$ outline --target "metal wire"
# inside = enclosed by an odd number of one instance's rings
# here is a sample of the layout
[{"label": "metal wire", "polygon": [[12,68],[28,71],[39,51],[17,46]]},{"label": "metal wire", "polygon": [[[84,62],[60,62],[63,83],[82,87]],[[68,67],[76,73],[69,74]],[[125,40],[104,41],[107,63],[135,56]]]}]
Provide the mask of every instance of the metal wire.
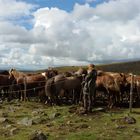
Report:
[{"label": "metal wire", "polygon": [[[23,91],[31,91],[31,90],[36,90],[36,89],[43,88],[44,87],[45,88],[45,86],[38,86],[38,87],[34,87],[34,88],[26,89],[26,90],[15,90],[15,91],[12,90],[12,91],[9,92],[6,92],[6,93],[18,93],[18,92],[23,92]],[[54,83],[49,84],[47,86],[52,86],[52,85],[55,85],[59,83],[61,83],[64,82],[66,80],[66,78],[61,79],[61,80]],[[20,84],[12,84],[12,85],[7,85],[7,86],[0,86],[0,87],[12,87],[12,86],[17,85],[17,86],[24,83],[20,83]],[[47,82],[47,81],[35,81],[35,82],[29,83],[29,84],[33,84],[38,82],[38,83],[41,83],[42,82],[43,83],[43,82]],[[28,83],[27,83],[28,84]]]}]

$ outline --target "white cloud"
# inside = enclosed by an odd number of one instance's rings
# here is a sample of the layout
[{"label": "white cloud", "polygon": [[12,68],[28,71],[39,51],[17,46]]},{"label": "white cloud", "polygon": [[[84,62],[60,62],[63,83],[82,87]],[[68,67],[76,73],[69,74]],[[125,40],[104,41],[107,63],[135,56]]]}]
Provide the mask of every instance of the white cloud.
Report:
[{"label": "white cloud", "polygon": [[139,4],[139,0],[132,0],[134,1],[130,0],[111,0],[108,2],[104,3],[97,6],[95,10],[95,14],[101,17],[102,19],[107,20],[114,20],[118,21],[118,20],[126,22],[129,20],[130,20],[138,16],[139,16],[140,12]]},{"label": "white cloud", "polygon": [[100,62],[110,60],[130,59],[139,58],[140,48],[140,26],[139,28],[140,20],[140,5],[139,0],[123,0],[125,1],[119,0],[115,1],[111,0],[109,2],[98,5],[94,8],[89,6],[89,4],[82,5],[76,4],[71,12],[67,12],[63,10],[56,8],[41,8],[34,12],[34,25],[32,30],[28,30],[23,27],[13,24],[7,21],[0,22],[0,62],[1,64],[28,65],[36,65],[41,67],[57,65],[75,65],[86,64],[90,62]]},{"label": "white cloud", "polygon": [[15,0],[0,0],[0,19],[2,19],[9,18],[9,19],[13,18],[17,18],[17,17],[30,15],[31,10],[32,10],[37,6],[30,4],[28,4],[24,2]]}]

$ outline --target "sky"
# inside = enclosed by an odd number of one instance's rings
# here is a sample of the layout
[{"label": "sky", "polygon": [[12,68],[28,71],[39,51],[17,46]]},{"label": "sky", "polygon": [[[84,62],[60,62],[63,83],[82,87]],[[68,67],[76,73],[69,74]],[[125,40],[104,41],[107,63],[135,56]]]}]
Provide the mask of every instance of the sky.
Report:
[{"label": "sky", "polygon": [[42,69],[55,66],[63,66],[86,65],[90,63],[100,64],[101,63],[110,63],[125,60],[125,61],[130,60],[140,59],[140,0],[68,0],[0,0],[0,68],[5,67],[9,67],[29,69]]}]

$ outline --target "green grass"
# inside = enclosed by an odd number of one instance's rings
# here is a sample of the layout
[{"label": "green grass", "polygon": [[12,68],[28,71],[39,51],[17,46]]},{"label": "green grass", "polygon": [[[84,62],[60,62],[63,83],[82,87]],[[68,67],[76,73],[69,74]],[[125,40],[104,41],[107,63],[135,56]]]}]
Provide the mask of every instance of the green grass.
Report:
[{"label": "green grass", "polygon": [[[128,115],[129,111],[127,108],[117,109],[115,109],[111,111],[102,112],[98,111],[94,111],[92,114],[88,115],[79,115],[75,113],[70,113],[69,110],[71,106],[59,106],[49,107],[40,103],[34,102],[23,102],[21,103],[19,102],[10,104],[5,103],[1,105],[0,113],[1,112],[7,112],[7,119],[13,122],[10,128],[5,128],[5,124],[1,123],[0,124],[0,140],[24,140],[28,139],[32,132],[36,130],[40,130],[44,133],[48,135],[49,140],[125,140],[123,139],[132,140],[139,140],[140,138],[140,133],[137,133],[133,131],[135,128],[140,129],[140,109],[138,108],[133,109],[134,113],[130,114],[137,120],[136,124],[125,124],[121,122],[117,121],[113,121],[121,118]],[[40,118],[45,120],[45,123],[34,124],[31,126],[25,126],[17,124],[18,121],[25,117],[32,118],[34,116],[32,112],[36,110],[40,110],[40,115],[39,113]],[[15,127],[18,129],[17,133],[12,136],[9,135],[10,129]],[[54,113],[60,113],[60,116],[54,118],[50,118],[50,116]],[[14,108],[14,112],[9,110],[9,107]],[[117,128],[117,126],[124,126],[124,128]]]},{"label": "green grass", "polygon": [[79,139],[80,140],[93,140],[97,139],[94,133],[95,132],[90,132],[86,131],[84,132],[72,133],[65,139],[70,140],[75,140]]}]

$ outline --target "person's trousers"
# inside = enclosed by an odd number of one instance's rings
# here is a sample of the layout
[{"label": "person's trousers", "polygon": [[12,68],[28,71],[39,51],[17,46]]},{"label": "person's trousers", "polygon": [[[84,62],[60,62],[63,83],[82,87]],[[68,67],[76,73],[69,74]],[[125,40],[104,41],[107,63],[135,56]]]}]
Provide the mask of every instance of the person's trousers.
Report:
[{"label": "person's trousers", "polygon": [[[92,110],[93,100],[93,96],[95,98],[94,95],[95,97],[95,93],[96,91],[95,86],[93,87],[89,90],[89,93],[83,93],[84,109],[86,109],[84,110],[91,112]],[[96,99],[94,99],[94,100],[95,100]]]},{"label": "person's trousers", "polygon": [[87,111],[92,111],[92,95],[90,94],[84,94],[83,99],[84,97],[83,101],[84,99],[84,109]]}]

